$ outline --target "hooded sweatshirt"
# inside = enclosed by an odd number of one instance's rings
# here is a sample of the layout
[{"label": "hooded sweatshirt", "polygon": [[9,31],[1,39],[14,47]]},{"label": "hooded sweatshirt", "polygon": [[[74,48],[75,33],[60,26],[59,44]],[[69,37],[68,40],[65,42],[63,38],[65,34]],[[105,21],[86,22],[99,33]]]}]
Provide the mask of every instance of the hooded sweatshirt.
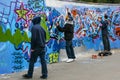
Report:
[{"label": "hooded sweatshirt", "polygon": [[37,17],[32,20],[33,26],[31,30],[31,35],[32,33],[31,40],[31,49],[36,50],[36,49],[45,48],[46,34],[45,30],[40,26],[40,24],[41,18],[39,17]]}]

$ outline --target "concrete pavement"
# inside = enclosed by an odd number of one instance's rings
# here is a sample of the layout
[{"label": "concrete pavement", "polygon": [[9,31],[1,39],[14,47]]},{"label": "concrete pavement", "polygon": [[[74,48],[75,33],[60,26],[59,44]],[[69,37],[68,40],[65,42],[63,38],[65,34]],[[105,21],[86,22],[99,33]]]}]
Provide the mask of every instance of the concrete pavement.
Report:
[{"label": "concrete pavement", "polygon": [[[91,59],[91,55],[87,56],[88,57],[84,57],[78,56],[76,60],[77,61],[75,61],[71,63],[65,63],[64,61],[58,62],[60,63],[48,64],[48,66],[49,76],[47,80],[120,80],[120,50],[112,50],[113,54],[112,56],[104,57],[102,58],[98,57],[98,59]],[[5,75],[0,75],[0,80],[26,80],[22,78],[22,75],[27,72],[25,71],[17,73],[16,73]],[[35,68],[34,74],[32,79],[28,79],[31,80],[42,80],[39,78],[41,74],[41,68]],[[96,51],[95,53],[97,53]]]}]

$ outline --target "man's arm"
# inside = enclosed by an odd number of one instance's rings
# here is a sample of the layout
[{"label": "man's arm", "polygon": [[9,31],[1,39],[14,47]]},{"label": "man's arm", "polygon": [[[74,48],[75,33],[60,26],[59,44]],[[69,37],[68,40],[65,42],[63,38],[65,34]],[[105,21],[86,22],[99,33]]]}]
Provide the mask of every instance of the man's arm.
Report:
[{"label": "man's arm", "polygon": [[32,28],[31,33],[32,34],[31,39],[31,50],[34,50],[36,41],[36,37],[37,33],[36,34],[37,30],[36,32],[35,28]]},{"label": "man's arm", "polygon": [[58,21],[56,24],[57,29],[62,32],[65,32],[66,30],[65,25],[62,29],[60,26]]},{"label": "man's arm", "polygon": [[65,32],[66,31],[65,27],[61,28],[60,26],[57,26],[57,29],[62,32]]}]

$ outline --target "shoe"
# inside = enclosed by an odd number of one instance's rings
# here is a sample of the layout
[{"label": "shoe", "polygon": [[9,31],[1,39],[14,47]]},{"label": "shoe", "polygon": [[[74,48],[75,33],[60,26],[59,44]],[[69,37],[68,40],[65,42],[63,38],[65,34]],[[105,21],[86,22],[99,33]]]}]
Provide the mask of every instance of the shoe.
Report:
[{"label": "shoe", "polygon": [[24,74],[23,77],[25,79],[31,79],[33,77],[28,75],[29,74]]},{"label": "shoe", "polygon": [[47,79],[47,76],[41,75],[43,76],[40,76],[41,79]]},{"label": "shoe", "polygon": [[69,63],[74,61],[74,59],[69,59],[65,62]]}]

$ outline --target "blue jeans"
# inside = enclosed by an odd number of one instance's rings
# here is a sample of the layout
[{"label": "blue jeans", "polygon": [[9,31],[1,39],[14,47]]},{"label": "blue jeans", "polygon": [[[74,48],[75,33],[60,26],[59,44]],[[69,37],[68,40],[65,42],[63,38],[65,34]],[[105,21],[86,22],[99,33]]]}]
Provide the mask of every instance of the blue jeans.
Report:
[{"label": "blue jeans", "polygon": [[72,40],[68,41],[66,41],[66,52],[69,59],[75,59],[76,58],[74,52],[74,50],[72,44]]},{"label": "blue jeans", "polygon": [[47,66],[45,58],[45,50],[43,49],[39,49],[41,50],[35,50],[35,51],[31,53],[31,56],[29,66],[28,75],[31,76],[33,75],[34,67],[35,61],[36,63],[38,56],[40,58],[41,64],[41,68],[42,72],[41,70],[42,74],[43,75],[47,77],[47,72],[48,74],[47,67]]}]

